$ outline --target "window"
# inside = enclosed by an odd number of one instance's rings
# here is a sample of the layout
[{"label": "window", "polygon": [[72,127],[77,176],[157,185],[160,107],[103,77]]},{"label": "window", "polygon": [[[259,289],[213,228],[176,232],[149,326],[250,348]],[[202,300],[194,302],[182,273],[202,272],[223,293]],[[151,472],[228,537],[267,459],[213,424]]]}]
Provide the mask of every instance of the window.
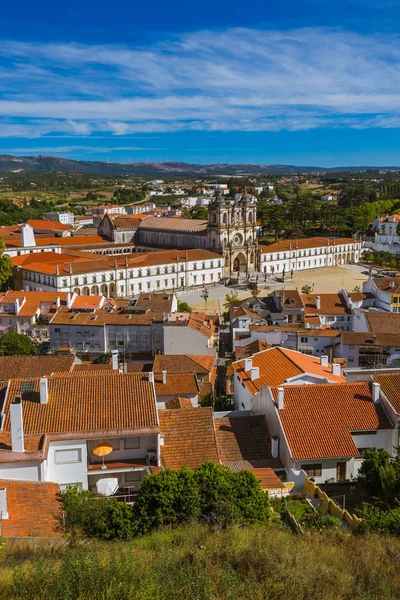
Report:
[{"label": "window", "polygon": [[160,282],[158,279],[156,282],[156,287],[159,288],[160,288]]},{"label": "window", "polygon": [[66,287],[67,285],[68,284],[67,279],[63,279],[63,286]]},{"label": "window", "polygon": [[74,285],[78,285],[78,278],[75,278],[74,281]]},{"label": "window", "polygon": [[193,269],[196,270],[197,270],[197,263],[194,263],[193,265]]},{"label": "window", "polygon": [[322,476],[322,464],[310,464],[306,465],[301,465],[301,469],[305,471],[308,477],[318,477]]},{"label": "window", "polygon": [[308,341],[308,337],[301,337],[301,343],[307,343]]},{"label": "window", "polygon": [[54,332],[55,330],[55,333],[60,333],[61,329],[59,328],[55,328]]},{"label": "window", "polygon": [[67,448],[69,449],[55,450],[55,464],[64,464],[77,463],[82,461],[82,453],[81,448]]},{"label": "window", "polygon": [[140,437],[131,437],[127,438],[124,438],[124,449],[139,449],[140,447]]},{"label": "window", "polygon": [[86,284],[88,283],[87,277],[84,277],[83,279],[83,283]]},{"label": "window", "polygon": [[124,273],[122,272],[119,273],[119,278],[122,279],[124,278]]},{"label": "window", "polygon": [[125,473],[125,481],[128,483],[133,482],[137,482],[141,480],[141,472],[139,471],[131,471]]},{"label": "window", "polygon": [[354,361],[354,356],[349,356],[347,360],[349,364],[350,363],[353,363]]}]

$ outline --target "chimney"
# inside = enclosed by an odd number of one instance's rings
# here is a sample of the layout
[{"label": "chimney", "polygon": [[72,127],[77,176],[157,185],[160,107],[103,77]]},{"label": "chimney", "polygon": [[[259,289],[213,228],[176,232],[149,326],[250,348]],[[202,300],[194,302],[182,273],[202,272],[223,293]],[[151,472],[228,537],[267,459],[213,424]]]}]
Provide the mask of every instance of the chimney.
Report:
[{"label": "chimney", "polygon": [[164,370],[162,372],[162,380],[163,384],[166,384],[167,382],[167,372],[168,371]]},{"label": "chimney", "polygon": [[341,369],[340,364],[336,363],[332,363],[332,374],[336,376],[340,376],[341,372]]},{"label": "chimney", "polygon": [[57,311],[59,309],[61,304],[61,300],[59,296],[57,296],[56,299],[56,307]]},{"label": "chimney", "polygon": [[321,306],[321,299],[319,295],[317,296],[316,297],[316,304],[315,302],[317,310],[320,310]]},{"label": "chimney", "polygon": [[148,373],[148,378],[149,382],[154,383],[154,371],[153,373],[152,371]]},{"label": "chimney", "polygon": [[375,344],[377,339],[377,336],[374,334],[372,338],[373,343]]},{"label": "chimney", "polygon": [[322,355],[320,358],[320,362],[321,366],[326,367],[328,367],[329,361],[329,359],[327,355]]},{"label": "chimney", "polygon": [[19,452],[24,452],[24,435],[23,426],[22,403],[22,396],[18,394],[10,406],[11,435],[12,451]]},{"label": "chimney", "polygon": [[251,371],[252,367],[252,358],[245,358],[244,365],[244,369],[246,373],[250,371]]},{"label": "chimney", "polygon": [[395,287],[395,282],[392,280],[390,283],[390,287],[393,288]]},{"label": "chimney", "polygon": [[283,410],[284,406],[284,388],[280,387],[277,388],[278,396],[278,410]]},{"label": "chimney", "polygon": [[124,363],[123,364],[123,373],[127,374],[128,372],[128,366],[126,362]]},{"label": "chimney", "polygon": [[259,368],[257,367],[253,367],[251,368],[251,372],[250,377],[252,382],[253,381],[257,379],[259,379],[260,375],[259,372]]},{"label": "chimney", "polygon": [[7,503],[7,490],[5,487],[0,489],[0,519],[7,519],[9,518],[8,514]]},{"label": "chimney", "polygon": [[14,304],[15,314],[18,315],[20,310],[20,303],[18,298],[15,298],[14,300]]},{"label": "chimney", "polygon": [[372,385],[372,397],[373,401],[375,404],[379,403],[380,388],[380,384],[376,382],[373,382]]},{"label": "chimney", "polygon": [[71,304],[71,296],[70,292],[67,292],[66,295],[66,302],[67,308],[70,308]]},{"label": "chimney", "polygon": [[278,458],[279,456],[279,438],[277,437],[271,437],[271,450],[272,458]]},{"label": "chimney", "polygon": [[119,366],[118,363],[118,350],[113,350],[111,351],[112,357],[112,368],[114,371],[118,371]]},{"label": "chimney", "polygon": [[40,380],[40,403],[43,404],[47,404],[48,402],[48,381],[47,377],[42,377]]}]

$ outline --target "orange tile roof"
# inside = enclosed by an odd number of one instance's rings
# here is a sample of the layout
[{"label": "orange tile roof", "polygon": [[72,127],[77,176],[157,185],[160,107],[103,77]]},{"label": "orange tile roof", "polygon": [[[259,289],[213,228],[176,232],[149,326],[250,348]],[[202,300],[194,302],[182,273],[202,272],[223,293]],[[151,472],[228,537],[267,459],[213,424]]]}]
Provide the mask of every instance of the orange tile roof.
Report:
[{"label": "orange tile roof", "polygon": [[381,290],[387,292],[391,294],[400,294],[400,277],[383,277],[381,278],[373,278],[374,284]]},{"label": "orange tile roof", "polygon": [[356,345],[383,346],[400,347],[400,333],[382,333],[372,334],[372,332],[342,332],[342,344],[347,345]]},{"label": "orange tile roof", "polygon": [[83,326],[95,326],[93,327],[108,325],[130,325],[145,326],[150,325],[155,322],[163,322],[164,316],[164,312],[149,311],[143,314],[142,313],[136,314],[117,310],[110,312],[102,308],[91,312],[76,312],[62,307],[53,318],[51,322],[52,326],[61,324],[66,325]]},{"label": "orange tile roof", "polygon": [[264,414],[256,416],[241,416],[218,418],[213,419],[216,433],[217,445],[220,459],[224,464],[228,461],[252,461],[267,460],[272,458],[271,449],[271,437]]},{"label": "orange tile roof", "polygon": [[73,369],[75,357],[74,355],[45,355],[41,356],[0,356],[0,381],[7,381],[14,378],[27,378],[48,376],[57,371],[70,371]]},{"label": "orange tile roof", "polygon": [[199,394],[199,386],[196,375],[192,373],[167,373],[167,379],[165,384],[163,384],[162,373],[154,372],[154,382],[157,400],[159,401],[164,396],[174,396],[197,395]]},{"label": "orange tile roof", "polygon": [[71,308],[74,310],[94,310],[100,308],[104,300],[104,296],[97,296],[93,295],[89,296],[85,296],[81,295],[82,296],[76,296],[72,304]]},{"label": "orange tile roof", "polygon": [[164,444],[161,448],[161,457],[167,468],[178,468],[185,466],[192,468],[199,468],[205,461],[219,462],[213,420],[212,407],[201,407],[197,408],[183,408],[179,410],[159,410],[160,432],[164,437]]},{"label": "orange tile roof", "polygon": [[283,483],[275,473],[272,468],[254,468],[248,469],[260,482],[261,487],[265,491],[271,490],[284,489],[285,487]]},{"label": "orange tile roof", "polygon": [[174,294],[162,293],[145,293],[141,292],[134,306],[139,307],[147,307],[153,310],[160,311],[171,312],[174,298]]},{"label": "orange tile roof", "polygon": [[58,484],[49,482],[15,481],[1,479],[0,484],[0,489],[6,489],[8,519],[1,519],[1,535],[5,537],[48,537],[61,536],[60,532],[55,532],[56,522],[54,515],[60,511],[60,504],[58,500],[58,495],[60,491]]},{"label": "orange tile roof", "polygon": [[207,228],[208,224],[207,220],[185,219],[178,219],[163,217],[149,217],[140,225],[140,229],[146,229],[169,230],[185,232],[205,232]]},{"label": "orange tile roof", "polygon": [[370,332],[374,334],[396,334],[400,333],[400,313],[372,312],[365,312],[365,315]]},{"label": "orange tile roof", "polygon": [[[373,403],[369,383],[363,382],[338,384],[322,385],[288,386],[284,388],[284,408],[278,412],[293,460],[333,458],[345,458],[355,456],[360,456],[350,432],[373,431],[393,428],[381,405]],[[277,389],[272,389],[273,398],[277,401]]]},{"label": "orange tile roof", "polygon": [[269,348],[268,344],[260,340],[256,340],[244,346],[235,346],[235,360],[238,361],[251,356],[256,353],[260,352]]},{"label": "orange tile roof", "polygon": [[338,238],[336,239],[320,237],[309,238],[292,240],[284,240],[271,244],[268,246],[261,246],[261,253],[273,253],[291,250],[321,247],[338,246],[346,244],[354,244],[354,238]]},{"label": "orange tile roof", "polygon": [[68,231],[72,229],[71,227],[60,222],[56,221],[50,221],[38,219],[31,219],[33,220],[28,220],[26,224],[30,225],[33,229],[42,230],[49,231],[47,230],[64,231]]},{"label": "orange tile roof", "polygon": [[[339,315],[350,314],[351,310],[347,307],[341,294],[337,293],[331,294],[332,293],[322,294],[302,294],[301,296],[305,309],[305,315]],[[318,295],[320,298],[320,307],[318,310],[315,302]]]},{"label": "orange tile roof", "polygon": [[10,432],[9,406],[16,396],[21,394],[21,382],[32,381],[34,391],[22,393],[22,403],[25,434],[64,433],[133,429],[153,429],[158,427],[156,405],[152,385],[147,376],[142,374],[119,374],[108,372],[89,372],[62,374],[48,377],[48,404],[39,403],[39,378],[31,379],[12,379],[8,387],[4,410],[5,414],[2,431]]},{"label": "orange tile roof", "polygon": [[193,406],[191,400],[187,398],[178,397],[165,401],[165,409],[177,409],[192,408]]},{"label": "orange tile roof", "polygon": [[20,302],[20,310],[18,316],[23,317],[30,317],[32,318],[37,315],[39,311],[46,315],[50,313],[54,313],[56,309],[56,300],[59,296],[62,305],[66,305],[66,300],[67,294],[64,292],[50,292],[44,291],[40,292],[36,291],[24,291],[8,290],[6,293],[0,296],[0,303],[14,302],[17,297]]},{"label": "orange tile roof", "polygon": [[[215,360],[214,356],[209,356],[201,357],[189,355],[156,355],[154,359],[154,371],[167,371],[167,373],[195,373],[199,375],[210,373],[213,368]],[[204,358],[206,360],[200,360]]]},{"label": "orange tile roof", "polygon": [[396,412],[400,415],[400,372],[396,373],[392,372],[392,373],[381,374],[377,373],[373,376],[375,382],[379,383],[382,391],[393,407]]},{"label": "orange tile roof", "polygon": [[303,354],[299,352],[280,347],[276,347],[254,354],[252,358],[252,365],[259,368],[260,378],[251,381],[249,372],[244,372],[245,360],[241,360],[233,363],[232,365],[236,373],[240,378],[252,394],[256,394],[263,386],[276,387],[283,384],[289,379],[305,373],[309,373],[322,378],[326,378],[330,381],[338,383],[346,381],[344,377],[333,375],[331,371],[331,367],[323,367],[320,362],[320,358],[315,357]]}]

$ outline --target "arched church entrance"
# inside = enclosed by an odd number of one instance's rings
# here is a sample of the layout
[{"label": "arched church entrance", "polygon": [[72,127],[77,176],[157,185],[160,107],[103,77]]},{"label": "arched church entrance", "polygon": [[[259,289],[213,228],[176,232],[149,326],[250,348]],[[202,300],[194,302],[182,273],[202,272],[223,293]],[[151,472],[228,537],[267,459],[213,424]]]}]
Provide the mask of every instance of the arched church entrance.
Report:
[{"label": "arched church entrance", "polygon": [[246,272],[247,270],[247,264],[245,256],[241,253],[236,256],[236,257],[233,262],[233,271],[236,272]]}]

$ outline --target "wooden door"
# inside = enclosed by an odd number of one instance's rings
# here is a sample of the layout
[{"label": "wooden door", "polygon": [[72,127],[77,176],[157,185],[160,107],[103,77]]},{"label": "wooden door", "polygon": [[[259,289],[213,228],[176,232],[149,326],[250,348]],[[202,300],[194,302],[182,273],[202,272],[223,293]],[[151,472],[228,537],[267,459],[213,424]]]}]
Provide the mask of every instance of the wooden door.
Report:
[{"label": "wooden door", "polygon": [[336,473],[336,477],[337,481],[342,481],[346,479],[346,462],[338,462],[337,465]]}]

